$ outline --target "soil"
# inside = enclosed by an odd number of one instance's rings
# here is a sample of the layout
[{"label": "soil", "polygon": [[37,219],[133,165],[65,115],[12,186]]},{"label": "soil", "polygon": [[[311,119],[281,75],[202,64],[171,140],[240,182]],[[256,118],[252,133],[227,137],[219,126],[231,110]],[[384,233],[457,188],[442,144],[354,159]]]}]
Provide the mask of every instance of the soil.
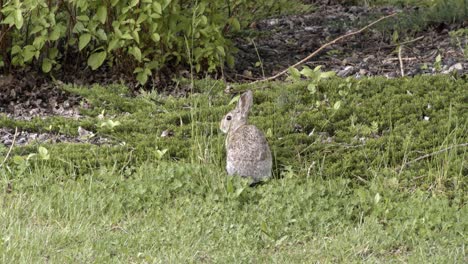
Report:
[{"label": "soil", "polygon": [[[371,9],[354,6],[343,6],[332,0],[322,0],[320,5],[313,13],[280,17],[267,19],[251,24],[249,38],[244,36],[234,39],[235,45],[239,50],[236,56],[236,65],[234,69],[226,70],[225,76],[228,81],[247,82],[267,77],[287,68],[304,58],[324,44],[344,34],[357,30],[371,21],[386,14],[398,11],[394,8],[381,8]],[[468,62],[460,47],[451,41],[449,31],[468,26],[468,20],[461,24],[441,25],[420,31],[410,39],[400,40],[406,44],[401,45],[400,61],[397,50],[398,45],[392,42],[391,32],[383,33],[375,28],[370,29],[366,33],[353,36],[327,48],[305,64],[311,68],[321,65],[323,71],[335,71],[338,76],[345,77],[351,76],[356,77],[383,75],[389,78],[427,74],[458,72],[460,74],[468,74]],[[55,76],[61,81],[54,81],[32,69],[25,69],[6,76],[0,75],[0,114],[13,119],[29,120],[35,117],[61,116],[76,119],[80,118],[79,107],[83,100],[79,96],[68,94],[59,88],[62,82],[83,85],[95,83],[105,84],[125,82],[133,89],[137,85],[124,75],[111,73],[104,68],[92,73],[89,69],[78,70],[79,66],[72,65],[60,76]],[[17,134],[16,143],[21,143],[50,141],[55,142],[84,142],[78,138],[48,133],[37,134],[23,131]],[[0,128],[0,143],[10,146],[15,134],[13,129]],[[438,54],[442,59],[439,66],[435,62]],[[99,139],[88,142],[98,144],[103,142]],[[468,45],[468,40],[464,39],[464,45]],[[169,86],[165,91],[171,91]]]}]

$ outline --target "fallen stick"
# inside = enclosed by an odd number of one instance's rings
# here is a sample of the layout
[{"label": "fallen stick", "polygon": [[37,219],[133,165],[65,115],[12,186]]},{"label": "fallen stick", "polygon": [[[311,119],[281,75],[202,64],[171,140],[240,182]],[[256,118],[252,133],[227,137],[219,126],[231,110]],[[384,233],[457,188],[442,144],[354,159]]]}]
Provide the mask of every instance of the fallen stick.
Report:
[{"label": "fallen stick", "polygon": [[463,144],[453,145],[448,147],[431,153],[423,155],[417,158],[405,163],[401,166],[396,169],[397,171],[401,171],[402,170],[406,167],[414,163],[426,158],[442,153],[450,150],[454,148],[461,147],[467,147],[468,145],[468,143],[461,143]]},{"label": "fallen stick", "polygon": [[398,49],[398,57],[400,66],[401,76],[402,77],[404,77],[405,76],[403,62],[401,54],[402,52],[402,46],[399,46]]},{"label": "fallen stick", "polygon": [[0,165],[1,168],[4,165],[8,158],[11,152],[13,147],[14,147],[18,131],[18,129],[16,126],[15,131],[15,132],[12,143],[3,161]]},{"label": "fallen stick", "polygon": [[375,21],[367,25],[359,30],[343,35],[325,44],[303,59],[295,64],[275,75],[267,78],[252,82],[251,84],[259,82],[268,81],[273,80],[279,77],[288,72],[288,69],[292,67],[296,67],[304,63],[317,54],[325,48],[336,43],[337,42],[348,37],[358,34],[364,31],[374,25],[383,20],[394,16],[398,14],[396,13],[392,13],[392,14],[382,17]]}]

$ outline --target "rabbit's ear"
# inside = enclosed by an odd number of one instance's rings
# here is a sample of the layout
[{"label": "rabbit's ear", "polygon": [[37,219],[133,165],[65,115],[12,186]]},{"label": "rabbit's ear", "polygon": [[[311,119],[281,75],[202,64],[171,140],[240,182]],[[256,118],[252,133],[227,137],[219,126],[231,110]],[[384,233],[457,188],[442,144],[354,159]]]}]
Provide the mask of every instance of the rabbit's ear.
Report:
[{"label": "rabbit's ear", "polygon": [[253,95],[251,90],[249,90],[242,94],[238,102],[237,108],[239,109],[242,115],[242,116],[247,117],[247,115],[253,103]]}]

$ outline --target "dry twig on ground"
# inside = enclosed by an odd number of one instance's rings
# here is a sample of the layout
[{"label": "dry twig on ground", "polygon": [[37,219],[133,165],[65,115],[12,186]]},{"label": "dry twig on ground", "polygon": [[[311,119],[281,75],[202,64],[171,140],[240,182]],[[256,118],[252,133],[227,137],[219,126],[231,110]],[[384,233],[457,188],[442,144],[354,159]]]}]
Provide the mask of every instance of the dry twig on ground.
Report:
[{"label": "dry twig on ground", "polygon": [[398,14],[399,13],[392,13],[392,14],[382,17],[375,21],[358,30],[341,36],[323,45],[305,58],[293,65],[275,75],[267,78],[252,82],[253,83],[254,83],[273,80],[279,77],[288,72],[288,69],[291,67],[296,67],[304,63],[316,55],[321,51],[327,47],[336,43],[341,40],[346,38],[360,33],[366,30],[372,26],[383,20],[394,16]]}]

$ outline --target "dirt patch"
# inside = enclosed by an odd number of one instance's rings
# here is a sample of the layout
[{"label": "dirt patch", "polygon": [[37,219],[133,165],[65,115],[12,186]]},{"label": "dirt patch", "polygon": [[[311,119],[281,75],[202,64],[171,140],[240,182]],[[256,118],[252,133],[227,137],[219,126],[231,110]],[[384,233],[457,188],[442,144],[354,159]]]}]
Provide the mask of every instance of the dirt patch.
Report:
[{"label": "dirt patch", "polygon": [[80,117],[78,110],[81,98],[78,96],[67,93],[58,87],[59,85],[50,81],[46,77],[38,75],[33,72],[25,72],[12,75],[4,76],[0,75],[0,114],[5,113],[9,118],[24,120],[29,120],[35,117],[62,116],[76,119]]},{"label": "dirt patch", "polygon": [[[394,8],[387,8],[369,9],[364,7],[335,5],[333,6],[322,6],[311,14],[298,15],[262,20],[252,25],[253,35],[252,39],[240,38],[236,39],[236,45],[239,49],[236,59],[236,65],[234,71],[229,71],[229,77],[236,81],[243,80],[253,80],[272,75],[287,68],[304,58],[324,44],[342,35],[357,30],[368,22],[387,14],[401,11]],[[462,74],[468,73],[468,60],[464,56],[462,49],[450,40],[449,32],[465,25],[442,25],[436,28],[431,28],[419,33],[409,40],[400,40],[401,46],[401,66],[397,50],[398,45],[392,43],[391,36],[392,32],[385,32],[386,36],[374,28],[363,34],[353,36],[324,50],[305,64],[312,68],[322,64],[324,70],[332,70],[342,77],[352,76],[357,77],[382,75],[390,78],[402,76],[412,76],[420,74],[448,73],[456,71]],[[439,64],[435,63],[438,55],[442,58]],[[468,45],[466,38],[462,44]]]},{"label": "dirt patch", "polygon": [[15,129],[5,128],[0,128],[0,143],[8,147],[14,143],[15,146],[24,146],[33,143],[61,143],[65,142],[72,143],[88,143],[92,144],[101,145],[111,143],[109,139],[103,137],[95,136],[80,136],[76,137],[72,136],[55,133],[40,133],[25,131],[17,131],[15,136]]}]

